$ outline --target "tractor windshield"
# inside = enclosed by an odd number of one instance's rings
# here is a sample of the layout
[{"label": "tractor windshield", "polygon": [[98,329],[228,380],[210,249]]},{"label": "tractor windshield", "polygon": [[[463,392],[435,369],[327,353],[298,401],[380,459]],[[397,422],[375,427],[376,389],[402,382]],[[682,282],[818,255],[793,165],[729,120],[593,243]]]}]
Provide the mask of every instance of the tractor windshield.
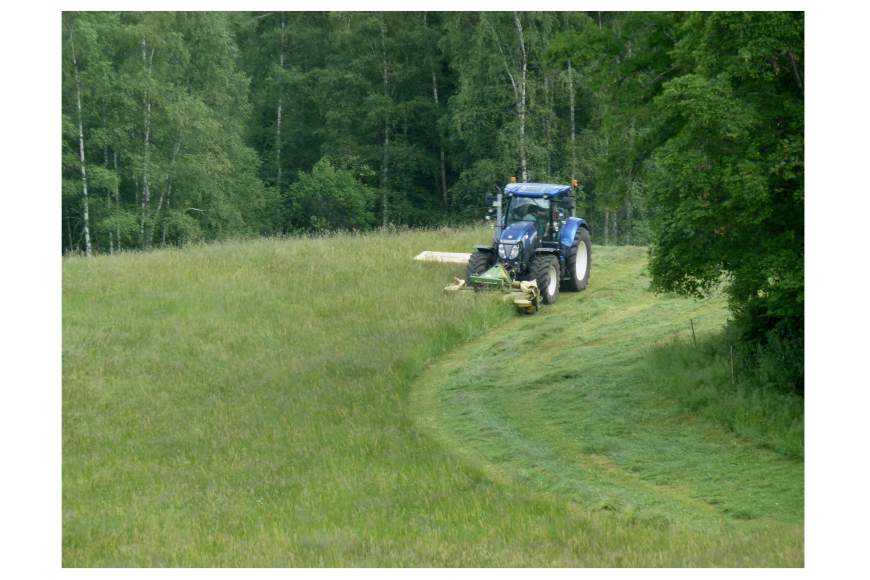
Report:
[{"label": "tractor windshield", "polygon": [[550,206],[550,200],[541,198],[532,198],[515,196],[510,199],[507,215],[507,222],[508,224],[520,221],[529,221],[539,223],[547,223]]}]

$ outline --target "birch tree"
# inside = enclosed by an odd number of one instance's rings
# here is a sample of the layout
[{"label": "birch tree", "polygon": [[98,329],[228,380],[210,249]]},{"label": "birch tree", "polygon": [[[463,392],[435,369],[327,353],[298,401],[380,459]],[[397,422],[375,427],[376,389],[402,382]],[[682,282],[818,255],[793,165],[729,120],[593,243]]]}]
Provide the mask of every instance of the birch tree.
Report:
[{"label": "birch tree", "polygon": [[[433,101],[435,106],[436,114],[440,113],[441,104],[439,99],[438,86],[438,78],[436,70],[437,50],[437,36],[430,27],[428,13],[423,12],[423,26],[426,33],[425,38],[426,44],[430,45],[429,56],[429,67],[431,71]],[[439,153],[439,172],[442,200],[445,210],[449,209],[449,203],[446,170],[446,160],[444,140],[436,126],[436,136]]]},{"label": "birch tree", "polygon": [[576,133],[575,102],[574,76],[571,58],[566,58],[567,68],[567,87],[569,99],[569,104],[570,118],[569,122],[570,128],[570,177],[572,181],[576,179]]},{"label": "birch tree", "polygon": [[284,72],[285,64],[286,28],[286,17],[283,12],[281,14],[279,60],[279,85],[276,112],[275,160],[276,164],[276,176],[275,180],[276,186],[280,193],[282,189],[282,137],[281,133],[282,127],[282,115],[284,96],[284,85],[282,76]]},{"label": "birch tree", "polygon": [[[388,192],[389,178],[390,132],[390,114],[389,107],[385,107],[383,115],[383,158],[381,168],[381,180],[380,184],[382,200],[382,227],[386,227],[389,223],[389,196]],[[385,14],[380,14],[380,41],[384,103],[390,103],[390,86],[389,63],[387,56],[387,43],[386,39],[387,29]]]},{"label": "birch tree", "polygon": [[526,40],[519,13],[513,12],[513,22],[515,37],[502,40],[489,15],[482,16],[487,23],[500,56],[503,67],[512,88],[519,135],[518,142],[521,173],[521,181],[528,182],[528,165],[526,135],[527,94],[528,68],[528,55],[526,47]]},{"label": "birch tree", "polygon": [[70,29],[69,39],[75,82],[76,107],[78,126],[78,145],[81,176],[83,233],[84,233],[85,251],[86,256],[90,257],[92,253],[90,230],[90,224],[88,190],[88,182],[85,155],[85,146],[82,109],[81,88],[78,61],[73,36],[74,30]]},{"label": "birch tree", "polygon": [[149,214],[150,208],[150,174],[151,112],[152,107],[151,94],[151,80],[155,47],[149,47],[147,40],[143,38],[140,45],[142,58],[143,72],[143,80],[142,84],[143,96],[142,106],[143,114],[143,136],[142,173],[141,177],[142,189],[140,201],[140,247],[145,250],[150,244],[150,233],[148,223],[150,218]]}]

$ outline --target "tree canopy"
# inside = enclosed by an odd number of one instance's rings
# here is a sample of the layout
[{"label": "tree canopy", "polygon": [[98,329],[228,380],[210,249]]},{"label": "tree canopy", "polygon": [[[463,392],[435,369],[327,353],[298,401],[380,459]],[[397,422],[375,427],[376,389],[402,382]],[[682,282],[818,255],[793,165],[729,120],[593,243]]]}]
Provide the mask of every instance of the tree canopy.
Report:
[{"label": "tree canopy", "polygon": [[581,182],[577,209],[591,224],[596,243],[649,245],[654,289],[699,295],[725,284],[742,337],[752,343],[803,339],[803,13],[769,12],[638,13],[238,12],[231,13],[69,12],[63,14],[62,159],[63,252],[111,252],[241,236],[457,223],[481,218],[486,196],[514,176],[527,181]]}]

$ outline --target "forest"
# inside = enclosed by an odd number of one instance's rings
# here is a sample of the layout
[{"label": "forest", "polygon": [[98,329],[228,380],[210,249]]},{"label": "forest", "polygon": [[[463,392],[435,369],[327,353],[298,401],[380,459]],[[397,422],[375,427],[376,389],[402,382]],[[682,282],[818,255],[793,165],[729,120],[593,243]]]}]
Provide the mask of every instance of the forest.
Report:
[{"label": "forest", "polygon": [[578,179],[577,212],[590,222],[595,244],[649,246],[651,286],[658,291],[703,296],[725,285],[733,318],[732,330],[760,367],[770,366],[777,382],[803,391],[804,123],[804,16],[801,12],[381,13],[273,12],[267,13],[65,12],[62,21],[62,251],[90,256],[231,238],[463,224],[483,218],[486,196],[511,179],[564,183]]}]

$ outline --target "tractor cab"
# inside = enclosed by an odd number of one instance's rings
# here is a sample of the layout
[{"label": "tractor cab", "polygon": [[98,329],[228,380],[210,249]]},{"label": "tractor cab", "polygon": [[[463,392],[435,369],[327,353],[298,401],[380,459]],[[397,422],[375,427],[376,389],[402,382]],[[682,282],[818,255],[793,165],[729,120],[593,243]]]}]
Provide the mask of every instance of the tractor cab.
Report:
[{"label": "tractor cab", "polygon": [[[571,187],[567,185],[532,183],[510,183],[503,189],[508,197],[507,210],[505,214],[504,226],[506,231],[522,223],[534,225],[534,230],[540,243],[558,241],[558,232],[569,216],[573,216],[574,208],[573,198],[571,194]],[[531,229],[528,225],[523,229]]]},{"label": "tractor cab", "polygon": [[551,220],[551,205],[549,199],[512,196],[509,200],[506,216],[506,223],[512,225],[521,222],[526,222],[534,225],[539,237],[544,238]]}]

